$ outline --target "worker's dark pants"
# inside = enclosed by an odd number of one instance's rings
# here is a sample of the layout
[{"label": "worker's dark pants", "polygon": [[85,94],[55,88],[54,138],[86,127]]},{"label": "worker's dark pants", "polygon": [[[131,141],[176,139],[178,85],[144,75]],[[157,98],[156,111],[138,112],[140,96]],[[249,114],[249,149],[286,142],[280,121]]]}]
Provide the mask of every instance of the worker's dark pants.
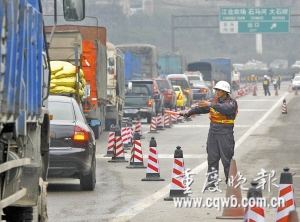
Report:
[{"label": "worker's dark pants", "polygon": [[[234,149],[235,143],[233,134],[217,134],[208,132],[207,149],[208,158],[207,156],[208,165],[208,169],[207,173],[208,177],[208,181],[216,181],[217,178],[214,176],[218,175],[219,169],[219,160],[221,159],[224,168],[224,172],[226,179],[228,178],[230,163],[231,160],[234,154]],[[218,173],[217,174],[213,173],[214,171]]]}]

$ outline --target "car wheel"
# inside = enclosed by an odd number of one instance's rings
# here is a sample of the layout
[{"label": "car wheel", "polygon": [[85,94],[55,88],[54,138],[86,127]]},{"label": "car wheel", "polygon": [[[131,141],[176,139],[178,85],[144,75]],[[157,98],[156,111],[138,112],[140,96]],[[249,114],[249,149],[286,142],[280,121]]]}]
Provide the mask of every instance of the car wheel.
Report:
[{"label": "car wheel", "polygon": [[94,158],[92,165],[91,172],[89,174],[85,175],[80,174],[80,186],[81,190],[92,191],[94,190],[96,182],[96,159]]}]

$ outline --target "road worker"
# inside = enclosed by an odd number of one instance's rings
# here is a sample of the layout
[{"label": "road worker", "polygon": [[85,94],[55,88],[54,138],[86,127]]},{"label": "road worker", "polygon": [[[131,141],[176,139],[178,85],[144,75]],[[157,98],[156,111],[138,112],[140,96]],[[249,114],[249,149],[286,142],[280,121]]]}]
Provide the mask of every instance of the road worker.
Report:
[{"label": "road worker", "polygon": [[216,176],[219,177],[219,160],[221,159],[224,169],[224,173],[226,178],[225,180],[226,184],[228,180],[229,169],[231,160],[234,156],[234,152],[235,142],[233,133],[234,121],[238,112],[238,108],[237,101],[230,96],[230,86],[228,82],[224,81],[218,81],[214,88],[217,96],[209,100],[203,100],[198,103],[198,105],[189,111],[181,114],[186,118],[194,114],[202,114],[209,113],[210,122],[210,126],[208,134],[206,151],[208,155],[207,158],[208,163],[207,178],[207,183],[206,190],[210,187],[217,187],[220,179],[216,180]]},{"label": "road worker", "polygon": [[270,85],[269,80],[267,75],[264,75],[263,85],[263,89],[264,89],[265,96],[267,96],[267,93],[270,97],[269,85],[269,83]]}]

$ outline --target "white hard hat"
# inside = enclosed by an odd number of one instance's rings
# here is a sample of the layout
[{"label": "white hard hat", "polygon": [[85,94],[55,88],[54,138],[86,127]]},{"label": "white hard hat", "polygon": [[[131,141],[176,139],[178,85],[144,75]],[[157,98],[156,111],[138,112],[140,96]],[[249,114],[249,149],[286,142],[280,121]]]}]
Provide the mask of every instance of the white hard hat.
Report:
[{"label": "white hard hat", "polygon": [[230,86],[228,82],[224,81],[221,81],[217,82],[217,83],[214,88],[215,89],[219,89],[224,91],[230,93]]},{"label": "white hard hat", "polygon": [[264,75],[264,78],[267,78],[267,75]]}]

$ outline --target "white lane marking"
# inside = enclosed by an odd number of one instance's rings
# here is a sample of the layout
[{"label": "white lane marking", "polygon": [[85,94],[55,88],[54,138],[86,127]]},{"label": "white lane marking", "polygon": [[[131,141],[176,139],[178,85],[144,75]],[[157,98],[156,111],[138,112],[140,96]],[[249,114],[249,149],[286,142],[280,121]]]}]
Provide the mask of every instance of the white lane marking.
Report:
[{"label": "white lane marking", "polygon": [[[207,158],[207,154],[184,154],[184,158],[192,158],[190,159],[199,158]],[[158,154],[158,158],[167,159],[174,158],[174,154]],[[108,157],[104,156],[107,154],[96,154],[96,158],[99,159],[103,159],[110,158],[112,157]],[[131,154],[126,153],[124,154],[125,158],[129,157],[130,159]],[[147,156],[145,157],[144,155],[143,159],[147,158]]]},{"label": "white lane marking", "polygon": [[[153,195],[149,196],[142,201],[133,206],[128,208],[129,209],[125,211],[114,218],[114,219],[110,220],[110,222],[123,222],[127,221],[141,212],[150,206],[163,197],[168,195],[168,194],[170,190],[170,184],[169,184],[164,187],[155,193]],[[283,95],[280,100],[278,100],[276,104],[274,104],[272,108],[270,108],[268,112],[263,115],[250,129],[248,129],[246,133],[240,138],[238,140],[235,144],[235,150],[243,143],[252,132],[256,130],[256,129],[271,113],[278,105],[282,103],[283,98],[288,94],[288,92]],[[207,161],[205,161],[193,169],[192,170],[195,174],[199,173],[207,167]]]}]

